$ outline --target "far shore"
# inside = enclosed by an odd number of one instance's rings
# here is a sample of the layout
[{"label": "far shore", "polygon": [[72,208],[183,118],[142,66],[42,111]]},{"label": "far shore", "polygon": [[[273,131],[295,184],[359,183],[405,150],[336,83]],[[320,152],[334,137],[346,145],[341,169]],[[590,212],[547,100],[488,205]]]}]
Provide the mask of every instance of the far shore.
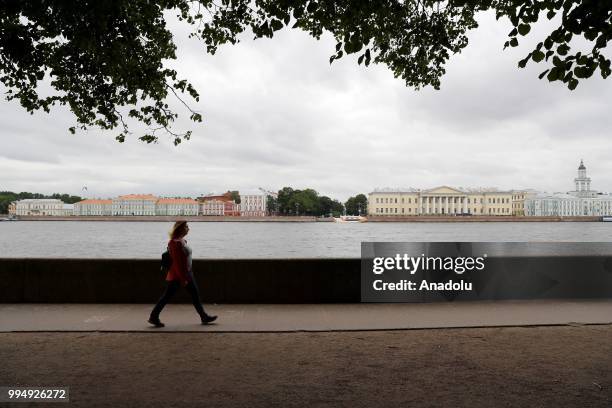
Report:
[{"label": "far shore", "polygon": [[[273,216],[259,217],[237,216],[18,216],[16,220],[23,221],[84,221],[127,222],[172,222],[178,220],[186,220],[190,222],[335,222],[334,218],[329,217],[301,216]],[[475,215],[471,216],[373,216],[363,217],[362,222],[467,222],[602,222],[602,216],[576,216],[572,217],[550,216],[484,216]]]}]

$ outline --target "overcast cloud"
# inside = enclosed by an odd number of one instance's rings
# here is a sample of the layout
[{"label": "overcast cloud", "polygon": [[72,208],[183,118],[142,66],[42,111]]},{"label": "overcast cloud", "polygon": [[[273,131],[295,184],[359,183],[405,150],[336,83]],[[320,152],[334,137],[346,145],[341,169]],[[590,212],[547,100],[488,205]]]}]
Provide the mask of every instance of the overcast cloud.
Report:
[{"label": "overcast cloud", "polygon": [[[174,65],[201,93],[201,101],[190,105],[204,114],[204,124],[189,123],[186,112],[174,104],[183,117],[177,124],[177,130],[193,129],[192,140],[175,147],[163,135],[158,145],[148,145],[131,139],[119,145],[112,135],[95,130],[71,136],[66,129],[73,124],[70,111],[57,108],[50,114],[29,115],[16,103],[0,101],[0,190],[80,194],[83,186],[88,186],[88,196],[108,197],[126,193],[149,193],[171,196],[190,196],[233,189],[310,187],[340,200],[379,187],[434,187],[440,185],[509,189],[530,188],[547,191],[570,191],[579,161],[583,157],[594,189],[612,191],[612,166],[610,145],[612,80],[603,81],[598,74],[571,93],[561,84],[537,80],[542,64],[518,70],[516,62],[530,50],[527,43],[516,49],[501,51],[510,25],[483,14],[480,28],[472,32],[467,50],[451,59],[440,91],[409,89],[384,66],[359,67],[353,57],[327,63],[336,43],[329,36],[318,41],[297,30],[280,31],[275,38],[252,41],[247,34],[239,45],[222,47],[214,57],[206,54],[203,45],[187,38],[186,26],[173,24],[180,59]],[[542,27],[528,37],[533,44],[544,31]]]}]

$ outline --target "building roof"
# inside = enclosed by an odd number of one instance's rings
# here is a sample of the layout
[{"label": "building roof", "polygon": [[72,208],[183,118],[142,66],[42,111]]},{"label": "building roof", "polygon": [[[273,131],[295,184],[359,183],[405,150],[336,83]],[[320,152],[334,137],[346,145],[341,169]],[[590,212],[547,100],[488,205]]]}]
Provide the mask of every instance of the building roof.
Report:
[{"label": "building roof", "polygon": [[17,203],[27,203],[46,202],[61,203],[62,201],[58,199],[46,198],[42,198],[44,199],[25,199],[14,201]]},{"label": "building roof", "polygon": [[484,194],[489,193],[493,193],[510,194],[510,191],[501,191],[496,188],[492,187],[481,187],[473,188],[457,187],[459,188],[444,185],[428,189],[419,189],[410,187],[408,188],[391,188],[387,187],[374,189],[370,194],[397,193],[434,193],[438,190],[443,189],[454,190],[455,192],[466,193],[479,193]]},{"label": "building roof", "polygon": [[155,200],[159,199],[155,196],[150,194],[130,194],[128,195],[122,195],[117,197],[117,199],[128,200]]},{"label": "building roof", "polygon": [[578,168],[578,170],[586,170],[586,167],[585,167],[582,159],[581,158],[580,164]]},{"label": "building roof", "polygon": [[110,205],[112,204],[112,200],[110,199],[85,199],[87,200],[83,200],[75,204],[81,204],[79,205],[86,204],[105,204]]},{"label": "building roof", "polygon": [[227,193],[216,195],[210,195],[199,197],[198,196],[197,201],[202,202],[217,200],[218,201],[233,201],[232,198],[231,193],[227,192]]},{"label": "building roof", "polygon": [[158,205],[159,204],[187,204],[196,205],[198,204],[196,200],[189,198],[161,198],[157,200]]}]

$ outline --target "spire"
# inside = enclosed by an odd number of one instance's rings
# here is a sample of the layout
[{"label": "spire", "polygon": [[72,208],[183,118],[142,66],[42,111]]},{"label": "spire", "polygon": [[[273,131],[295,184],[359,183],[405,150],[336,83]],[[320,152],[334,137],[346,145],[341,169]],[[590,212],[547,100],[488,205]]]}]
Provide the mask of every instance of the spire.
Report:
[{"label": "spire", "polygon": [[578,168],[578,170],[586,170],[586,168],[583,163],[583,161],[581,158],[580,164]]}]

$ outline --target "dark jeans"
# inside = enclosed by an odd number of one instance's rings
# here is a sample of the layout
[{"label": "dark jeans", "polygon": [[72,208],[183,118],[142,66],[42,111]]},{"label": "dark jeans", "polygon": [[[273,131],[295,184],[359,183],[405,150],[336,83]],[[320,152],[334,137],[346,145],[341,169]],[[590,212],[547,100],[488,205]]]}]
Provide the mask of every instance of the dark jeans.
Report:
[{"label": "dark jeans", "polygon": [[[151,313],[150,318],[157,321],[162,310],[182,284],[177,280],[167,281],[167,286],[162,296],[157,303]],[[201,304],[197,284],[194,279],[185,286],[191,297],[193,305],[202,319],[206,314]]]}]

